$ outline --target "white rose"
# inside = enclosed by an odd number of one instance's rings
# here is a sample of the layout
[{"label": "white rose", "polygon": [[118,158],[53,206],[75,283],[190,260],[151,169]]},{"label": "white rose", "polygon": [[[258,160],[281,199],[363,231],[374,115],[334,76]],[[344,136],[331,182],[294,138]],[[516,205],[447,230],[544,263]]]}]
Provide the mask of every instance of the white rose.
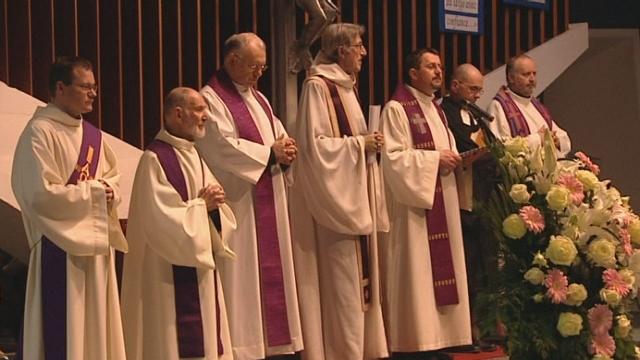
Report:
[{"label": "white rose", "polygon": [[545,252],[546,257],[550,259],[554,264],[561,265],[570,266],[577,254],[577,249],[573,241],[566,237],[558,235],[560,236],[552,236],[548,246]]},{"label": "white rose", "polygon": [[597,176],[590,171],[586,170],[577,170],[575,174],[579,181],[583,184],[586,189],[590,190],[594,190],[597,186],[599,183]]},{"label": "white rose", "polygon": [[549,206],[552,210],[559,211],[563,211],[569,203],[569,193],[568,189],[562,186],[556,185],[552,185],[546,196],[546,200]]},{"label": "white rose", "polygon": [[533,267],[528,270],[524,275],[525,280],[529,281],[531,284],[536,285],[540,285],[544,281],[545,275],[543,271],[536,267]]},{"label": "white rose", "polygon": [[615,332],[618,337],[624,338],[628,336],[632,327],[631,321],[624,315],[620,315],[616,317],[616,325]]},{"label": "white rose", "polygon": [[607,268],[611,268],[615,266],[616,260],[615,256],[616,252],[616,248],[614,244],[608,240],[603,238],[597,238],[590,243],[588,247],[588,257],[593,261],[595,265]]},{"label": "white rose", "polygon": [[513,184],[509,193],[509,194],[511,198],[515,203],[519,204],[523,204],[528,202],[531,196],[531,195],[528,191],[527,186],[524,184]]},{"label": "white rose", "polygon": [[628,230],[631,236],[631,241],[635,244],[640,244],[640,220],[636,219],[632,221],[631,222],[628,227]]},{"label": "white rose", "polygon": [[640,274],[640,250],[635,250],[629,258],[628,262],[629,266],[630,269],[636,274]]},{"label": "white rose", "polygon": [[621,300],[621,297],[616,291],[608,289],[601,289],[599,293],[601,300],[607,303],[610,307],[614,307],[618,306]]},{"label": "white rose", "polygon": [[562,312],[559,316],[556,328],[560,333],[564,337],[579,335],[582,328],[583,318],[578,314],[567,312]]},{"label": "white rose", "polygon": [[573,306],[580,306],[584,300],[586,300],[588,294],[586,289],[584,285],[580,284],[572,283],[568,287],[567,297],[565,301],[565,304]]}]

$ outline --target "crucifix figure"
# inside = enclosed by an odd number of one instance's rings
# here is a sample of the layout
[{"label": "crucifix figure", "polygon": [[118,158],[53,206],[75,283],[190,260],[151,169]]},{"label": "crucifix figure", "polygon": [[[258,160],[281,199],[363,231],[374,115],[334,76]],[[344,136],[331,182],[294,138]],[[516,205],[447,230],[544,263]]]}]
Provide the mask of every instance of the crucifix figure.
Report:
[{"label": "crucifix figure", "polygon": [[427,132],[426,123],[427,125],[427,120],[419,115],[418,114],[414,114],[410,120],[412,124],[417,125],[419,130],[420,134],[424,134]]},{"label": "crucifix figure", "polygon": [[311,45],[318,37],[327,25],[333,22],[336,18],[340,11],[334,3],[330,0],[296,0],[297,5],[302,8],[305,12],[309,14],[309,22],[304,28],[299,39],[292,44],[289,50],[288,60],[289,66],[289,71],[293,73],[297,73],[310,67],[312,62],[312,58],[309,49]]}]

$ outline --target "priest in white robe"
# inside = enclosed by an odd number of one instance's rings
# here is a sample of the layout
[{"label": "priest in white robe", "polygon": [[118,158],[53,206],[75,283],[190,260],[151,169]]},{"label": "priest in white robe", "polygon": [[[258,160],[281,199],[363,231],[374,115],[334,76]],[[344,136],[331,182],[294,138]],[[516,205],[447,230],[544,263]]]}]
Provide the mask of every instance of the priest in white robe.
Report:
[{"label": "priest in white robe", "polygon": [[225,204],[224,191],[195,149],[194,140],[204,136],[207,104],[197,91],[187,88],[176,88],[167,95],[164,104],[164,126],[142,156],[137,169],[133,187],[127,233],[131,248],[124,261],[122,297],[122,310],[128,360],[158,359],[233,359],[222,287],[214,257],[234,258],[225,241],[225,235],[235,228],[235,219],[229,207]]},{"label": "priest in white robe", "polygon": [[295,137],[299,140],[300,158],[294,166],[295,182],[291,192],[292,225],[295,262],[305,345],[302,357],[306,360],[340,359],[351,360],[385,358],[388,354],[380,301],[378,249],[378,231],[388,231],[388,221],[384,201],[382,181],[375,156],[385,139],[379,131],[369,133],[357,96],[356,78],[367,53],[362,41],[363,27],[355,24],[340,23],[327,26],[321,38],[321,50],[304,84],[298,109]]},{"label": "priest in white robe", "polygon": [[471,344],[471,328],[463,245],[458,198],[454,170],[462,161],[456,150],[455,140],[448,128],[444,114],[434,100],[434,92],[441,87],[443,71],[438,53],[431,49],[422,49],[407,55],[404,72],[405,83],[399,85],[391,101],[386,104],[382,114],[382,127],[385,139],[382,155],[382,164],[386,187],[391,229],[389,237],[384,240],[381,250],[385,272],[383,276],[383,304],[390,350],[395,353],[430,351],[454,346]]},{"label": "priest in white robe", "polygon": [[518,136],[522,136],[526,138],[531,149],[535,149],[541,145],[545,130],[550,129],[559,156],[565,156],[571,151],[571,143],[568,133],[557,125],[547,108],[537,99],[532,95],[537,84],[536,75],[537,77],[536,63],[528,56],[523,54],[510,59],[506,66],[506,74],[507,86],[500,89],[490,104],[488,111],[496,119],[489,124],[492,132],[498,137],[503,139]]},{"label": "priest in white robe", "polygon": [[91,63],[84,58],[60,58],[52,65],[49,76],[51,102],[44,107],[38,107],[20,137],[13,160],[12,187],[20,207],[30,249],[29,268],[26,288],[23,337],[20,356],[25,359],[71,359],[121,360],[125,357],[118,292],[114,262],[114,249],[127,252],[127,244],[120,227],[116,210],[120,199],[118,184],[119,176],[115,155],[106,142],[102,141],[102,132],[82,118],[82,114],[91,112],[97,89]]},{"label": "priest in white robe", "polygon": [[274,114],[266,98],[254,88],[266,67],[266,50],[264,42],[252,32],[232,35],[225,43],[223,52],[224,64],[213,76],[201,91],[208,105],[208,118],[205,137],[196,142],[198,149],[225,189],[227,200],[240,226],[227,237],[231,248],[237,255],[236,261],[220,260],[219,265],[227,305],[234,356],[236,360],[257,359],[300,351],[303,346],[293,265],[289,219],[285,179],[286,171],[296,156],[297,148],[294,140],[289,138],[281,122]]}]

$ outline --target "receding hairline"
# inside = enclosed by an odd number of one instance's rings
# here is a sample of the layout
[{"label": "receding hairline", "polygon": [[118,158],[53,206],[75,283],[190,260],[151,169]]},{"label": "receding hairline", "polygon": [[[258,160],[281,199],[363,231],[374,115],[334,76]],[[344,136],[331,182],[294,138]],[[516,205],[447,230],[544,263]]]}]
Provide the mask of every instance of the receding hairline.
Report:
[{"label": "receding hairline", "polygon": [[248,32],[243,33],[239,33],[231,35],[224,43],[223,52],[223,59],[232,53],[243,49],[252,44],[256,44],[260,49],[266,50],[266,43],[259,36],[254,33]]},{"label": "receding hairline", "polygon": [[521,54],[513,57],[508,60],[506,64],[506,70],[505,68],[506,74],[507,76],[513,72],[517,67],[520,62],[528,59],[529,60],[533,62],[535,61],[531,58],[531,57],[526,54]]},{"label": "receding hairline", "polygon": [[191,88],[185,87],[178,87],[171,90],[165,97],[163,104],[163,116],[166,122],[166,117],[172,109],[178,107],[182,107],[186,105],[195,98],[201,95],[195,90]]},{"label": "receding hairline", "polygon": [[452,75],[451,80],[468,81],[474,74],[482,76],[482,73],[473,65],[469,63],[465,63],[458,66],[454,71]]}]

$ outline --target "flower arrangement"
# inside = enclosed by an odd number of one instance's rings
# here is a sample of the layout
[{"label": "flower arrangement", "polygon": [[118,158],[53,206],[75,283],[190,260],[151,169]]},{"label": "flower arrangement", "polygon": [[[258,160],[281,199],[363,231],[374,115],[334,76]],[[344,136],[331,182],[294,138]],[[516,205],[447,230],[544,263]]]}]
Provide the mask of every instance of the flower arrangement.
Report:
[{"label": "flower arrangement", "polygon": [[558,159],[551,135],[548,131],[541,146],[531,150],[526,139],[517,137],[503,143],[497,142],[490,147],[501,173],[501,179],[490,199],[480,210],[494,234],[497,257],[486,288],[479,295],[476,310],[484,333],[495,331],[497,322],[506,328],[507,346],[512,359],[636,359],[640,353],[630,337],[631,324],[629,311],[640,285],[640,220],[629,206],[629,200],[607,181],[598,179],[599,169],[584,153],[578,152],[573,159]]}]

